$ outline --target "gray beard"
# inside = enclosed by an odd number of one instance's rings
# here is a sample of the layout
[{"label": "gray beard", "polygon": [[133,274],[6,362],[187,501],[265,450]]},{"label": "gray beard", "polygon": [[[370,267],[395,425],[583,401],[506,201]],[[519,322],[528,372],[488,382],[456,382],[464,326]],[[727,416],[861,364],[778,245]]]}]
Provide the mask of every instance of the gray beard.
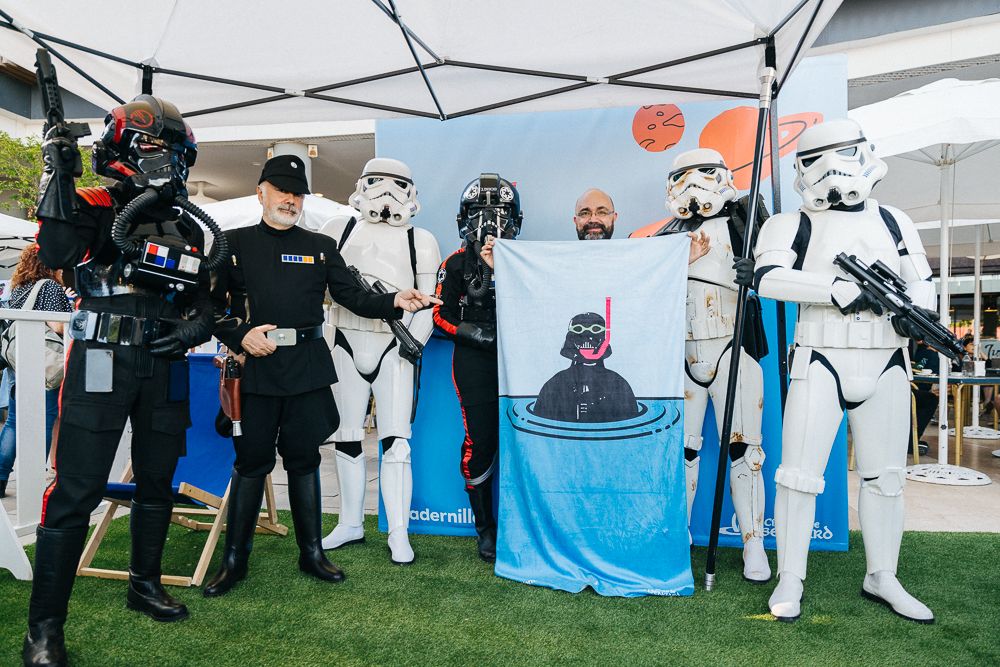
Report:
[{"label": "gray beard", "polygon": [[268,216],[269,222],[285,228],[290,228],[296,225],[302,215],[301,211],[294,216],[282,211],[274,211]]},{"label": "gray beard", "polygon": [[605,230],[598,230],[596,231],[584,232],[582,235],[578,234],[580,240],[606,240],[611,238],[614,230],[603,231]]}]

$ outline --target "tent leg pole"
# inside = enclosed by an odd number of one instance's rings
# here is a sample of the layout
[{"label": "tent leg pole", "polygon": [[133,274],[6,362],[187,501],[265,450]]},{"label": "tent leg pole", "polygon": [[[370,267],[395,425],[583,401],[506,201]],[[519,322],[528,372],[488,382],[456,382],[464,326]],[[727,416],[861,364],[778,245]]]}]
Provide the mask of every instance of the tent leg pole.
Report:
[{"label": "tent leg pole", "polygon": [[[771,167],[772,214],[777,214],[781,212],[780,155],[780,141],[778,103],[776,99],[772,102],[769,112],[770,140],[770,149],[769,154]],[[783,417],[788,391],[788,370],[786,309],[785,302],[777,300],[776,305],[777,356],[780,402],[780,413]]]},{"label": "tent leg pole", "polygon": [[[739,286],[736,317],[723,421],[720,427],[720,448],[716,479],[713,509],[706,566],[705,583],[706,590],[712,590],[715,585],[716,562],[721,514],[726,477],[729,467],[729,455],[736,390],[745,324],[747,287]],[[760,188],[760,179],[768,117],[776,77],[774,41],[770,40],[765,49],[765,66],[761,74],[761,87],[749,201],[743,247],[743,258],[750,257],[754,222],[757,218],[758,197]]]}]

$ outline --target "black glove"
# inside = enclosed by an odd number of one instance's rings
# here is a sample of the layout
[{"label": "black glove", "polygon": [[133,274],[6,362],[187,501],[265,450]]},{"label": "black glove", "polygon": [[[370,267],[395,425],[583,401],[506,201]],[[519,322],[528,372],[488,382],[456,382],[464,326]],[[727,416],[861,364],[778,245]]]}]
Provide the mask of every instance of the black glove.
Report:
[{"label": "black glove", "polygon": [[59,135],[51,131],[41,146],[43,163],[46,170],[69,173],[78,178],[82,173],[82,157],[75,138],[71,136]]},{"label": "black glove", "polygon": [[182,355],[189,349],[207,341],[211,338],[213,325],[213,321],[210,312],[189,320],[174,318],[161,318],[159,322],[165,322],[173,325],[171,331],[150,343],[150,353],[155,356],[168,357]]},{"label": "black glove", "polygon": [[484,323],[480,324],[471,322],[461,322],[456,329],[456,338],[458,342],[480,349],[487,350],[495,349],[496,345],[496,325]]},{"label": "black glove", "polygon": [[[834,298],[833,302],[844,315],[860,312],[865,310],[869,310],[876,315],[882,315],[884,311],[882,304],[874,297],[859,286],[859,295],[847,304],[842,305]],[[834,282],[852,282],[838,278]]]},{"label": "black glove", "polygon": [[[894,315],[890,320],[894,330],[901,336],[906,338],[921,339],[926,335],[917,325],[915,321],[909,317]],[[913,306],[913,309],[925,317],[934,321],[938,321],[940,317],[939,313],[919,306]]]},{"label": "black glove", "polygon": [[751,288],[752,286],[755,270],[755,261],[750,258],[736,258],[733,263],[733,267],[736,271],[735,284]]}]

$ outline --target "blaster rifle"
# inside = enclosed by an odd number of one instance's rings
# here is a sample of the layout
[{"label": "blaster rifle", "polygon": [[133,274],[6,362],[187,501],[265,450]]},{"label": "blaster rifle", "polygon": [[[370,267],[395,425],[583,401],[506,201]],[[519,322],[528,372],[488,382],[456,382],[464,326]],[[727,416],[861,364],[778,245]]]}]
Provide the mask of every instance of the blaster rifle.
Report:
[{"label": "blaster rifle", "polygon": [[76,214],[75,179],[83,174],[82,160],[77,143],[78,139],[92,134],[87,123],[69,122],[65,120],[60,90],[55,70],[47,50],[39,48],[36,53],[36,75],[46,119],[43,129],[42,157],[44,163],[37,206],[37,218],[72,223]]},{"label": "blaster rifle", "polygon": [[873,297],[897,317],[905,317],[915,324],[923,334],[923,338],[929,347],[954,360],[962,359],[964,350],[958,339],[944,326],[937,320],[927,316],[922,308],[915,306],[907,294],[905,281],[880,260],[869,266],[853,255],[849,256],[844,253],[839,253],[833,263],[854,279],[862,290]]},{"label": "blaster rifle", "polygon": [[[423,344],[418,341],[401,321],[396,319],[388,320],[382,319],[390,328],[399,345],[399,356],[415,366],[422,355]],[[385,294],[389,292],[382,283],[376,280],[373,286],[368,283],[357,268],[353,266],[348,266],[349,271],[357,284],[368,293]]]}]

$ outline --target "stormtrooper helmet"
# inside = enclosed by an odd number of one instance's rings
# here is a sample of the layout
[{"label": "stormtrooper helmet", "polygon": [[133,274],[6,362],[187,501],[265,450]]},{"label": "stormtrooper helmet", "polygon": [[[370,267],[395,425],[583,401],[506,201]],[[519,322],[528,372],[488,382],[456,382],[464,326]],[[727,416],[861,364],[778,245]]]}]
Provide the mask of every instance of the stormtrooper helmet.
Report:
[{"label": "stormtrooper helmet", "polygon": [[868,142],[858,124],[851,119],[840,119],[814,125],[803,132],[798,141],[796,152],[796,172],[795,187],[802,198],[805,208],[815,211],[822,211],[839,204],[851,206],[864,202],[875,186],[887,173],[887,165],[873,154],[873,145]]},{"label": "stormtrooper helmet", "polygon": [[668,174],[666,208],[678,219],[688,219],[694,216],[709,218],[720,214],[726,203],[735,200],[738,194],[734,184],[732,173],[726,165],[720,153],[712,149],[700,148],[681,153],[675,160],[672,171]]},{"label": "stormtrooper helmet", "polygon": [[353,193],[348,200],[350,205],[359,211],[367,222],[374,223],[385,222],[394,226],[403,226],[420,211],[420,205],[416,197],[417,193],[409,167],[400,161],[387,158],[374,158],[367,163]]}]

